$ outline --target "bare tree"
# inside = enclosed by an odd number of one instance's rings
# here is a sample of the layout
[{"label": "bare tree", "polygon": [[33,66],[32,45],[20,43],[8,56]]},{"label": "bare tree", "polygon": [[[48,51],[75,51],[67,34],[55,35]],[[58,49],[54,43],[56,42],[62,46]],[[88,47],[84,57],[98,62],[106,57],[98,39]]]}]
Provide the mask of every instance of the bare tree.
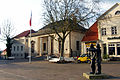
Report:
[{"label": "bare tree", "polygon": [[45,10],[44,15],[45,24],[49,24],[52,31],[54,31],[58,36],[62,43],[61,50],[61,55],[59,56],[63,57],[64,51],[64,44],[65,40],[69,33],[75,29],[77,27],[84,27],[89,26],[89,21],[98,16],[98,12],[99,8],[97,7],[99,2],[99,0],[44,0],[44,6]]},{"label": "bare tree", "polygon": [[14,31],[15,33],[14,29],[15,29],[12,24],[11,21],[7,20],[5,21],[4,22],[2,28],[2,36],[1,40],[6,43],[7,50],[5,51],[7,51],[7,55],[8,57],[11,56],[11,50],[13,41]]}]

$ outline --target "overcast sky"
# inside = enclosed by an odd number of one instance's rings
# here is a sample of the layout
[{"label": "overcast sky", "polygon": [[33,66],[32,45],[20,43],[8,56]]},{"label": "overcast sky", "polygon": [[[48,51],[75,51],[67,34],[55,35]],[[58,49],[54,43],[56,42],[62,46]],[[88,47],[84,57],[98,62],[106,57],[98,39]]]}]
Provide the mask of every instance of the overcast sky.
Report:
[{"label": "overcast sky", "polygon": [[[29,30],[30,28],[29,23],[31,12],[32,10],[32,28],[37,31],[38,30],[43,27],[43,19],[42,14],[43,16],[43,10],[45,10],[41,7],[43,7],[43,0],[0,0],[0,27],[2,27],[2,23],[3,24],[6,19],[7,21],[7,19],[11,21],[16,30],[15,36],[16,35],[26,30]],[[120,0],[102,0],[105,2],[101,3],[101,5],[103,9],[103,11],[105,11],[111,7],[117,2],[118,3],[120,3]],[[0,50],[3,49],[1,50],[5,49],[5,44],[1,42],[0,43]]]}]

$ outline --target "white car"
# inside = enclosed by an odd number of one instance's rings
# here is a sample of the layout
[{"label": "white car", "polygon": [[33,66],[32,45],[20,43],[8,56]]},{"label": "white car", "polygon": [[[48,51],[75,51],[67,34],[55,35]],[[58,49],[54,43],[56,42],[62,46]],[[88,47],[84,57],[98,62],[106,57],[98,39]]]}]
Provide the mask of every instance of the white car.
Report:
[{"label": "white car", "polygon": [[15,59],[15,57],[9,57],[6,59],[11,60]]},{"label": "white car", "polygon": [[59,62],[60,60],[60,58],[52,58],[48,61],[51,62]]},{"label": "white car", "polygon": [[[60,62],[60,60],[63,60],[63,57],[59,58],[61,57],[57,58],[52,58],[48,61],[51,62]],[[68,58],[64,57],[64,61],[67,62],[74,62],[75,61],[74,58]]]}]

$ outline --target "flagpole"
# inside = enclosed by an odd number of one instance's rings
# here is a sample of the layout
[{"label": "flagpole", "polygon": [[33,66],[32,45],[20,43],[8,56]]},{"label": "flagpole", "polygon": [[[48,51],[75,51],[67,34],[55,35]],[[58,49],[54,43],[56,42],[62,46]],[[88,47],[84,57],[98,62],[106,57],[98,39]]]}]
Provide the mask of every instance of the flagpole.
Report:
[{"label": "flagpole", "polygon": [[32,22],[32,11],[31,11],[30,24],[30,46],[29,59],[29,63],[33,62],[32,61],[31,48],[31,34]]},{"label": "flagpole", "polygon": [[30,47],[29,58],[29,63],[31,63],[31,26],[30,28]]}]

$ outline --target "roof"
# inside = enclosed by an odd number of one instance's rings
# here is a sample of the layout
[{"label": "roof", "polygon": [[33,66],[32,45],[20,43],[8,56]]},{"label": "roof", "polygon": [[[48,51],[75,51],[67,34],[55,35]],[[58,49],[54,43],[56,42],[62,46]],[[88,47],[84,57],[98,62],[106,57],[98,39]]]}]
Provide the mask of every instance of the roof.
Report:
[{"label": "roof", "polygon": [[89,29],[86,33],[82,40],[83,41],[97,41],[98,39],[98,34],[97,21],[89,28]]},{"label": "roof", "polygon": [[1,55],[6,55],[7,51],[6,53],[6,49],[2,51]]},{"label": "roof", "polygon": [[[42,28],[37,31],[37,32],[32,34],[32,36],[44,35],[54,33],[56,32],[50,28],[54,28],[53,27],[55,23],[56,22],[53,23],[49,23],[51,24],[46,25]],[[82,33],[85,33],[87,29],[83,27],[78,24],[77,23],[76,27],[74,27],[73,31],[78,31]],[[58,28],[56,29],[62,28],[61,24],[60,26],[55,26]],[[58,21],[58,25],[60,22],[62,21]],[[71,22],[71,25],[73,25],[73,22]],[[60,29],[59,32],[61,31]]]},{"label": "roof", "polygon": [[101,19],[104,15],[108,14],[112,9],[119,5],[120,5],[120,3],[117,3],[114,5],[103,14],[97,19],[97,20]]},{"label": "roof", "polygon": [[[26,37],[30,34],[30,30],[26,30],[28,31],[25,31],[21,33],[14,37],[15,38]],[[35,33],[35,31],[33,30],[31,30],[31,33]]]}]

